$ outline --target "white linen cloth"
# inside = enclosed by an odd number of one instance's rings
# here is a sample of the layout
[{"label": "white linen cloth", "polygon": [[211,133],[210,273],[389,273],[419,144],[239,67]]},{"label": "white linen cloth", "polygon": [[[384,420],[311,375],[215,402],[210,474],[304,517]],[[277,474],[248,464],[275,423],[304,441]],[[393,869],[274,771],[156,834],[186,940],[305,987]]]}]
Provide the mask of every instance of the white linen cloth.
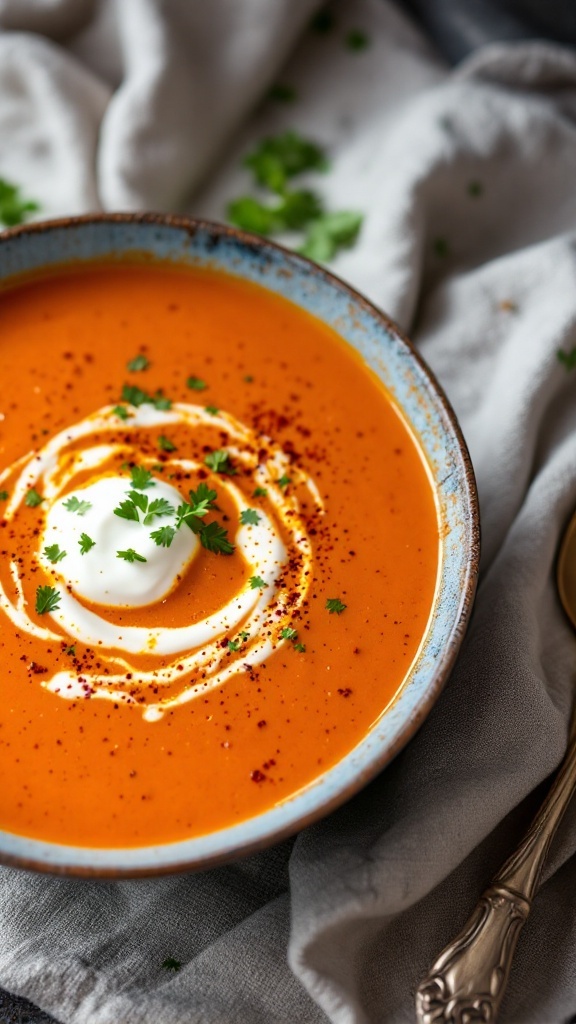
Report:
[{"label": "white linen cloth", "polygon": [[[385,0],[343,0],[332,7],[337,25],[324,36],[306,30],[315,0],[209,0],[0,0],[0,173],[40,201],[44,216],[99,209],[182,209],[222,219],[226,200],[245,190],[248,178],[238,164],[245,149],[262,135],[293,127],[327,145],[333,169],[316,182],[333,207],[362,209],[367,217],[357,246],[336,258],[334,269],[370,296],[410,332],[447,391],[461,422],[478,476],[483,526],[482,576],[473,621],[451,680],[423,728],[389,768],[350,803],[292,841],[243,862],[199,875],[119,883],[64,880],[0,869],[0,985],[35,1002],[64,1024],[397,1024],[414,1021],[413,990],[433,958],[462,925],[486,882],[515,845],[545,790],[539,786],[558,764],[565,749],[573,691],[576,643],[556,599],[552,570],[561,528],[576,502],[576,375],[559,362],[556,350],[576,347],[576,55],[557,46],[536,43],[490,46],[449,73],[415,29]],[[502,1024],[562,1024],[576,1008],[576,804],[561,829],[546,870],[546,880],[518,946]],[[294,85],[298,98],[289,106],[259,101],[273,79]],[[342,41],[347,30],[358,28],[370,37],[366,50],[350,51]],[[178,974],[161,968],[166,956],[183,962]]]}]

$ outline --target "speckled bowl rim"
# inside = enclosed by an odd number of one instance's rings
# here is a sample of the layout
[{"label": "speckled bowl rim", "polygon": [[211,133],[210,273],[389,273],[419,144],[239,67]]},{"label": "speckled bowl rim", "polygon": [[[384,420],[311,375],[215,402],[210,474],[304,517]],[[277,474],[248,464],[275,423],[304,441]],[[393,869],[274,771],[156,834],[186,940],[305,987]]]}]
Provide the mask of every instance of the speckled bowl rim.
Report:
[{"label": "speckled bowl rim", "polygon": [[[334,299],[347,302],[354,315],[375,325],[375,335],[386,336],[400,362],[404,360],[430,407],[429,411],[452,462],[445,480],[433,477],[437,499],[455,507],[460,519],[450,529],[456,529],[453,571],[459,574],[450,596],[452,610],[446,633],[437,649],[431,643],[442,606],[442,586],[437,597],[423,648],[399,694],[355,749],[303,790],[268,811],[225,829],[173,843],[124,848],[91,848],[50,843],[0,831],[0,863],[60,875],[110,878],[137,877],[206,869],[259,851],[314,823],[340,806],[374,778],[411,739],[430,711],[449,677],[471,614],[479,570],[480,534],[477,491],[471,460],[455,414],[437,380],[401,329],[375,305],[327,269],[269,240],[215,222],[172,215],[152,213],[106,213],[41,221],[0,232],[0,284],[19,274],[13,266],[4,277],[2,259],[8,247],[41,239],[50,233],[97,232],[101,228],[135,230],[143,235],[155,228],[161,238],[167,232],[185,233],[191,243],[204,239],[207,254],[227,246],[241,254],[238,265],[243,272],[251,259],[278,269],[279,280],[300,279],[306,292],[307,283]],[[109,249],[108,255],[94,254],[72,259],[64,246],[61,260],[34,266],[34,273],[71,263],[108,259],[129,262],[137,252],[151,252],[143,238],[141,247]],[[424,655],[435,664],[421,692],[406,700],[424,661]],[[401,720],[390,739],[382,735],[382,725],[401,707]],[[209,259],[193,261],[181,257],[176,262],[192,266],[214,265],[230,274],[235,271]],[[267,288],[265,276],[240,272],[237,276],[257,281]],[[322,318],[320,314],[279,288],[271,288]],[[375,370],[389,388],[382,366]],[[430,462],[422,431],[416,430]],[[407,418],[406,406],[390,389]],[[450,503],[442,489],[450,486]]]}]

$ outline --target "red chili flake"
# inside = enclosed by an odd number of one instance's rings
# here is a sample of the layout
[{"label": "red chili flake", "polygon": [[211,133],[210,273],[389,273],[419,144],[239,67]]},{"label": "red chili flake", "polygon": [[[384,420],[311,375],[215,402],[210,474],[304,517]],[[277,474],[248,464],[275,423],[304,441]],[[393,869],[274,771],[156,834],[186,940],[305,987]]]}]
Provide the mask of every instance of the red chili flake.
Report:
[{"label": "red chili flake", "polygon": [[347,687],[345,688],[340,688],[337,690],[338,694],[345,698],[349,697],[353,691],[352,690],[351,688]]},{"label": "red chili flake", "polygon": [[258,728],[262,728],[266,726],[267,724],[266,720],[260,720],[257,724]]},{"label": "red chili flake", "polygon": [[259,770],[260,769],[256,769],[250,772],[250,776],[251,780],[256,783],[263,783],[266,779],[266,775]]}]

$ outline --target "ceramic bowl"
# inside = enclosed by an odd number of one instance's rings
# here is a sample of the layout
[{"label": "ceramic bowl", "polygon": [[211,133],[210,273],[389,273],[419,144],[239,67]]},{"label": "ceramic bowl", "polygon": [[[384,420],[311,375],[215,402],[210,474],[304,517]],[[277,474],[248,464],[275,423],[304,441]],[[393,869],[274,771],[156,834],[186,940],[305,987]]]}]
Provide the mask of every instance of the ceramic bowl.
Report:
[{"label": "ceramic bowl", "polygon": [[470,460],[455,415],[435,379],[398,327],[371,303],[326,270],[270,242],[218,224],[152,214],[130,215],[116,214],[43,222],[0,234],[0,281],[30,270],[39,273],[58,264],[149,254],[157,261],[171,261],[183,266],[209,266],[258,284],[286,298],[335,329],[360,354],[393,395],[417,437],[430,466],[440,511],[442,543],[440,572],[433,609],[421,649],[398,696],[357,747],[311,785],[281,805],[234,826],[199,837],[168,844],[116,849],[84,848],[52,844],[0,831],[0,861],[65,874],[121,877],[205,868],[270,845],[326,815],[372,779],[406,744],[426,717],[447,679],[469,619],[478,570],[479,540],[477,497]]}]

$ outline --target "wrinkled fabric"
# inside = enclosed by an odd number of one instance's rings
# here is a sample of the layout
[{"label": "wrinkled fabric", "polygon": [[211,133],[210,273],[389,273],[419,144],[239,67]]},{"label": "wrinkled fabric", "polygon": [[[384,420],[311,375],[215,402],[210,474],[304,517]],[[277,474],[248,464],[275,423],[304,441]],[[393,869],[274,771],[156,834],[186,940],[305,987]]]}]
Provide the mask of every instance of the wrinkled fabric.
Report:
[{"label": "wrinkled fabric", "polygon": [[[576,344],[576,55],[560,47],[538,42],[489,46],[449,73],[409,22],[384,0],[353,0],[334,4],[335,27],[323,36],[307,29],[313,0],[211,0],[210,4],[149,0],[87,2],[0,0],[0,172],[41,202],[43,216],[99,209],[181,210],[223,219],[227,201],[249,186],[241,155],[261,136],[293,127],[327,146],[332,170],[311,180],[332,208],[360,209],[366,214],[359,242],[336,258],[333,269],[385,309],[409,332],[444,387],[460,419],[478,479],[483,529],[482,573],[474,615],[451,680],[421,730],[385,772],[342,809],[275,849],[204,874],[130,882],[87,882],[0,870],[0,985],[32,1000],[64,1024],[398,1024],[413,1022],[415,986],[440,949],[460,929],[483,887],[521,837],[566,746],[575,673],[576,642],[557,600],[552,572],[561,531],[576,502],[576,375],[557,358]],[[501,1024],[563,1024],[576,1008],[576,807],[567,814],[546,867],[545,882],[519,942]],[[294,86],[298,98],[284,106],[263,98],[274,79]],[[345,33],[358,27],[370,37],[367,49],[353,52],[344,45]],[[183,962],[178,974],[161,968],[166,956]]]}]

